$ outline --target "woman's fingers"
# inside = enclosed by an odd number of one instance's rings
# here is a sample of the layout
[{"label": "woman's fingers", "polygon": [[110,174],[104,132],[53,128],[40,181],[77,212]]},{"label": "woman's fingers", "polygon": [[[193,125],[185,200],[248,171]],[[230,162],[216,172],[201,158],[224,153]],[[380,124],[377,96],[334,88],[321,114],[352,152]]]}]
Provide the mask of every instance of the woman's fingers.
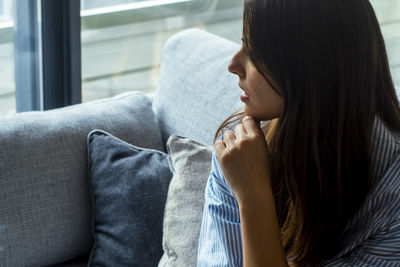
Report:
[{"label": "woman's fingers", "polygon": [[245,139],[245,137],[249,135],[258,134],[261,130],[260,126],[258,121],[254,120],[251,116],[246,116],[246,117],[242,119],[242,123],[235,126],[234,132],[230,130],[225,131],[223,134],[223,141],[217,141],[214,145],[216,151],[218,155],[222,155],[221,154],[225,149],[234,147],[236,142],[237,143],[241,141],[241,140]]},{"label": "woman's fingers", "polygon": [[249,134],[256,134],[260,133],[261,130],[259,121],[253,120],[255,119],[249,116],[247,116],[242,119],[242,123],[248,135]]},{"label": "woman's fingers", "polygon": [[226,147],[229,147],[234,145],[236,137],[234,134],[231,130],[228,130],[223,133],[223,140],[225,143]]},{"label": "woman's fingers", "polygon": [[224,151],[226,147],[224,142],[222,141],[217,141],[214,143],[214,147],[218,158],[219,158],[222,152],[223,151]]},{"label": "woman's fingers", "polygon": [[238,140],[242,140],[247,134],[247,133],[243,125],[244,124],[239,124],[235,126],[235,131],[236,139]]}]

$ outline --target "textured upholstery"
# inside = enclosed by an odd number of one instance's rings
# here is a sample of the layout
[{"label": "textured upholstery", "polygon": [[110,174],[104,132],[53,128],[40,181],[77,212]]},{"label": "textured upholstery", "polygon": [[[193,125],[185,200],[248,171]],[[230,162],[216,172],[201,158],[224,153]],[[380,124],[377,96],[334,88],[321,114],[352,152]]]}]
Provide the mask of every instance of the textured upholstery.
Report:
[{"label": "textured upholstery", "polygon": [[[211,144],[217,127],[226,117],[243,106],[239,99],[241,91],[237,84],[237,78],[226,70],[232,56],[240,47],[236,44],[201,30],[192,29],[181,32],[169,39],[164,48],[159,86],[156,92],[148,97],[138,93],[127,93],[114,98],[43,112],[29,112],[6,117],[0,117],[0,266],[42,266],[69,261],[83,254],[89,253],[93,243],[91,235],[91,202],[88,190],[86,138],[87,134],[95,128],[102,129],[134,145],[165,151],[165,143],[169,136],[173,134],[190,137],[202,143]],[[162,140],[158,129],[153,125],[155,120],[162,133]],[[150,111],[155,111],[156,118]]]},{"label": "textured upholstery", "polygon": [[198,142],[195,140],[172,135],[167,142],[167,148],[173,171],[173,177],[169,186],[167,201],[165,208],[163,224],[163,244],[164,254],[157,267],[192,266],[196,266],[197,258],[198,243],[205,199],[204,196],[205,189],[211,168],[212,152],[212,147]]},{"label": "textured upholstery", "polygon": [[156,266],[163,253],[162,244],[162,221],[169,183],[172,177],[167,154],[158,150],[144,148],[132,145],[103,131],[95,130],[88,135],[89,169],[89,176],[91,192],[93,199],[95,243],[90,258],[89,266],[129,266],[152,267]]},{"label": "textured upholstery", "polygon": [[212,144],[216,129],[231,113],[244,106],[240,100],[241,90],[237,84],[238,80],[236,76],[228,72],[227,68],[232,56],[239,50],[239,45],[217,36],[198,29],[189,29],[179,33],[169,39],[163,49],[159,86],[154,97],[153,106],[161,132],[164,144],[170,135],[174,134],[189,137],[207,144]]},{"label": "textured upholstery", "polygon": [[0,118],[0,266],[41,266],[59,263],[89,252],[93,243],[91,232],[91,201],[88,189],[86,136],[94,128],[103,129],[122,139],[139,146],[157,149],[163,148],[159,131],[155,124],[154,116],[151,109],[151,102],[144,93],[127,93],[114,98],[43,112],[28,112]]}]

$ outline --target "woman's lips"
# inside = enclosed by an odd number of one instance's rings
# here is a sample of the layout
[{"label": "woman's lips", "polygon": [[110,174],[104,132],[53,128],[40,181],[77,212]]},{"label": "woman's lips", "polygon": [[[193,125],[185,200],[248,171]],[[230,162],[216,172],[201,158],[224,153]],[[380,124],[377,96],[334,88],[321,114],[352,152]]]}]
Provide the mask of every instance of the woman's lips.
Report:
[{"label": "woman's lips", "polygon": [[241,94],[240,98],[242,102],[246,102],[247,101],[249,97],[247,93],[244,91],[243,90],[242,96]]},{"label": "woman's lips", "polygon": [[244,102],[248,100],[249,99],[249,95],[247,93],[243,88],[240,82],[239,80],[238,85],[243,91],[242,95],[240,97],[241,101]]}]

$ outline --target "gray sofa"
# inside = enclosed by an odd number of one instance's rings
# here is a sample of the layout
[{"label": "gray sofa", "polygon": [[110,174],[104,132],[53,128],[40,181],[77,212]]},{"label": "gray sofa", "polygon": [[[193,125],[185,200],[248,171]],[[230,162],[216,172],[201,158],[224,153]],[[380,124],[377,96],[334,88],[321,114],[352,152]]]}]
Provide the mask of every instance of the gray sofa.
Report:
[{"label": "gray sofa", "polygon": [[159,86],[154,94],[145,94],[138,92],[128,92],[115,97],[43,112],[29,112],[0,117],[0,266],[86,266],[93,243],[92,231],[92,204],[89,192],[86,137],[92,129],[103,129],[133,145],[165,151],[165,143],[170,135],[175,134],[188,137],[207,144],[211,144],[217,127],[227,116],[243,106],[239,99],[241,91],[237,84],[237,78],[226,70],[232,55],[238,50],[239,45],[198,29],[191,29],[179,33],[169,39],[164,47]]}]

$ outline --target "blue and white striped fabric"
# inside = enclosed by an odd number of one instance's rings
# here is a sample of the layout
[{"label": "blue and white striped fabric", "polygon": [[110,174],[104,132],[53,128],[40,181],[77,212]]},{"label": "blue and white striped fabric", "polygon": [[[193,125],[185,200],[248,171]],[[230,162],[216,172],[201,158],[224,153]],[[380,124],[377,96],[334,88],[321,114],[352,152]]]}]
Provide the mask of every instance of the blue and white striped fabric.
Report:
[{"label": "blue and white striped fabric", "polygon": [[[376,116],[372,138],[372,145],[374,176],[377,181],[376,185],[368,195],[364,204],[344,230],[340,253],[330,260],[320,265],[325,267],[338,266],[400,266],[400,133],[394,133],[388,130],[381,120]],[[238,203],[223,175],[214,150],[212,158],[212,166],[205,192],[205,203],[198,250],[197,267],[225,266],[243,266],[241,231]]]}]

